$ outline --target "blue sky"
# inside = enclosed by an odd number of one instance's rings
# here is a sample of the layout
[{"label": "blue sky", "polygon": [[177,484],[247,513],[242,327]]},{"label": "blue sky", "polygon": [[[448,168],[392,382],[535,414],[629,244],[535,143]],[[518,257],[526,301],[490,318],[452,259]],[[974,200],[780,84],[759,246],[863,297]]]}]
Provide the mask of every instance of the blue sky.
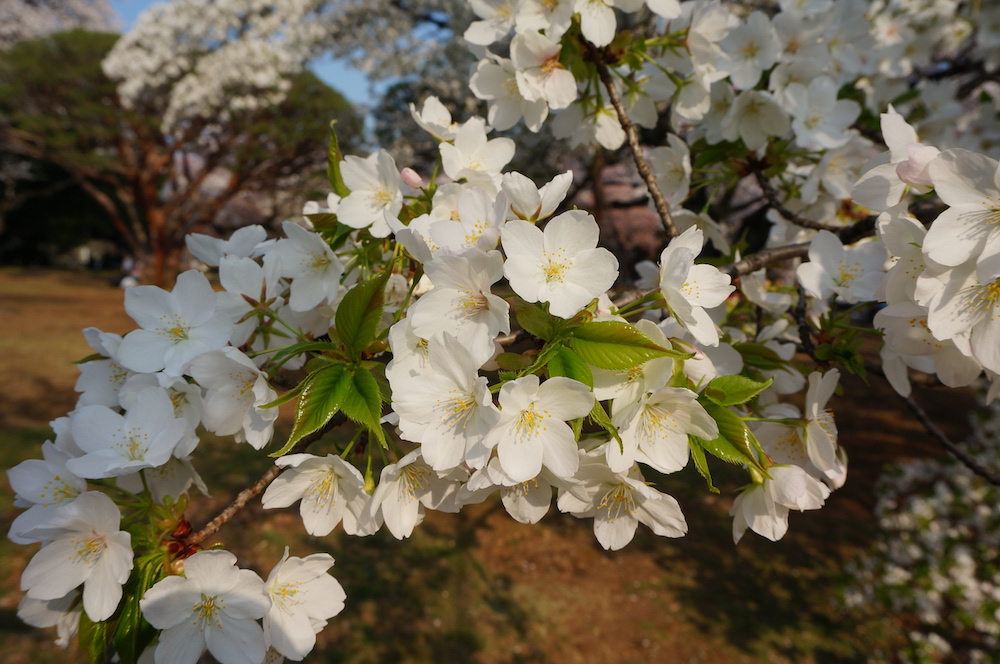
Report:
[{"label": "blue sky", "polygon": [[[375,100],[370,94],[368,80],[364,74],[343,62],[327,57],[315,63],[312,67],[316,74],[330,86],[335,88],[352,102],[358,105],[372,105]],[[150,5],[154,4],[155,0],[112,0],[111,4],[116,9],[122,20],[122,28],[125,32],[133,25],[138,15]]]}]

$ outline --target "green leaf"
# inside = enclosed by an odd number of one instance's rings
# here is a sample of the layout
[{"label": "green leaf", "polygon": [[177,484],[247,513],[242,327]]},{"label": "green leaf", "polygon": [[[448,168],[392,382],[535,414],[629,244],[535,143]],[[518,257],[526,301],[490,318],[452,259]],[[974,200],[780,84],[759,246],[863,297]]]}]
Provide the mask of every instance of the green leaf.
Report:
[{"label": "green leaf", "polygon": [[326,425],[333,416],[341,409],[341,405],[352,388],[353,384],[352,377],[343,363],[331,363],[316,370],[304,380],[296,410],[295,422],[288,440],[280,450],[270,455],[277,458],[288,453],[299,440]]},{"label": "green leaf", "polygon": [[336,344],[326,341],[309,341],[294,344],[281,349],[270,358],[270,362],[279,363],[291,356],[306,352],[324,352],[337,350]]},{"label": "green leaf", "polygon": [[352,359],[360,359],[362,350],[376,338],[384,307],[383,291],[390,272],[387,270],[378,276],[356,285],[345,295],[337,309],[335,317],[335,325],[338,335],[348,357]]},{"label": "green leaf", "polygon": [[691,452],[691,456],[700,475],[706,480],[709,490],[714,493],[720,493],[719,489],[713,484],[705,453],[701,439],[694,436],[689,436],[689,445]]},{"label": "green leaf", "polygon": [[555,334],[555,328],[553,317],[540,306],[536,304],[521,303],[515,302],[513,306],[519,325],[526,331],[534,336],[547,341],[552,339]]},{"label": "green leaf", "polygon": [[698,439],[705,450],[724,461],[735,464],[746,464],[765,472],[758,462],[755,451],[759,444],[750,430],[741,418],[726,407],[717,405],[699,397],[699,401],[708,413],[718,424],[720,436],[712,441]]},{"label": "green leaf", "polygon": [[340,150],[335,128],[336,120],[330,122],[330,128],[331,136],[328,149],[327,164],[327,173],[330,184],[334,193],[342,198],[346,197],[351,193],[344,182],[340,167],[340,164],[343,158]]},{"label": "green leaf", "polygon": [[74,360],[73,364],[82,364],[91,362],[96,361],[108,360],[108,357],[100,353],[93,353],[83,358],[75,361]]},{"label": "green leaf", "polygon": [[319,213],[304,215],[310,221],[317,232],[326,232],[335,231],[338,226],[338,218],[336,214],[327,212],[328,213]]},{"label": "green leaf", "polygon": [[727,406],[743,404],[756,396],[773,383],[773,378],[761,383],[741,375],[726,375],[717,377],[708,383],[703,394],[714,403],[721,406]]},{"label": "green leaf", "polygon": [[160,560],[148,559],[139,563],[124,589],[124,600],[119,610],[120,618],[114,632],[114,645],[121,664],[137,664],[139,658],[158,632],[143,617],[138,603],[149,588],[162,578],[162,564]]},{"label": "green leaf", "polygon": [[352,370],[350,383],[351,387],[344,396],[341,407],[345,415],[353,421],[365,427],[376,436],[383,447],[388,446],[381,423],[382,407],[382,393],[377,380],[371,373],[359,367]]},{"label": "green leaf", "polygon": [[87,616],[86,611],[82,611],[78,628],[78,635],[79,647],[89,664],[104,664],[110,644],[107,621],[95,623]]},{"label": "green leaf", "polygon": [[734,343],[733,346],[741,355],[747,365],[764,370],[774,370],[786,368],[789,364],[784,360],[772,349],[761,344],[748,342]]},{"label": "green leaf", "polygon": [[692,354],[662,347],[644,335],[631,324],[617,321],[592,321],[579,326],[572,330],[566,344],[591,366],[609,370],[621,370],[633,368],[655,358],[664,357],[679,359],[691,358]]},{"label": "green leaf", "polygon": [[604,428],[607,433],[617,441],[621,450],[623,450],[623,444],[617,427],[613,424],[611,419],[601,402],[596,400],[588,416],[595,424]]},{"label": "green leaf", "polygon": [[549,361],[547,365],[550,376],[563,376],[576,380],[593,388],[594,384],[593,374],[589,366],[578,354],[563,346],[558,348]]},{"label": "green leaf", "polygon": [[294,387],[295,388],[290,389],[272,401],[258,407],[260,408],[272,408],[277,407],[294,399],[299,397],[306,384],[305,380]]},{"label": "green leaf", "polygon": [[496,362],[501,370],[512,372],[516,372],[529,368],[533,362],[533,358],[517,353],[504,352],[499,354],[496,358]]}]

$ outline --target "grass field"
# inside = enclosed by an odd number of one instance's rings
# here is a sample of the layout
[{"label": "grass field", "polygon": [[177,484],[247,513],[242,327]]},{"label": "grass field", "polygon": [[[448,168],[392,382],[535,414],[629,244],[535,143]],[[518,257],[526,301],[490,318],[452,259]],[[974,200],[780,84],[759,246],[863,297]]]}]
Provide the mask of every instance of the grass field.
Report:
[{"label": "grass field", "polygon": [[[852,461],[848,482],[820,512],[792,516],[789,536],[776,544],[750,534],[734,548],[728,511],[738,477],[717,469],[721,496],[712,496],[692,468],[662,479],[661,486],[679,500],[689,523],[690,535],[680,540],[657,538],[642,526],[634,542],[620,553],[604,553],[593,538],[590,523],[552,512],[537,527],[514,523],[494,502],[455,515],[431,514],[410,540],[398,542],[385,533],[360,540],[336,532],[321,540],[304,534],[296,510],[264,511],[255,503],[219,532],[220,541],[240,556],[242,564],[265,574],[289,545],[293,556],[328,550],[338,561],[333,571],[348,592],[347,608],[326,629],[308,662],[352,663],[675,663],[835,663],[889,661],[903,629],[892,617],[841,607],[844,566],[869,544],[874,533],[872,488],[883,464],[898,459],[940,453],[921,428],[898,410],[898,400],[884,385],[847,380],[845,396],[833,402],[842,441]],[[100,278],[83,273],[0,271],[0,337],[5,351],[0,357],[0,465],[6,468],[39,455],[38,446],[49,436],[48,422],[74,407],[77,369],[70,363],[91,353],[79,330],[90,325],[121,334],[133,326],[122,308],[122,292]],[[66,663],[83,659],[72,646],[68,653],[51,646],[52,633],[25,628],[16,617],[20,572],[36,549],[0,542],[0,658],[5,664]],[[213,489],[213,498],[190,515],[196,527],[268,467],[268,460],[245,445],[213,440],[198,468]],[[954,437],[962,437],[969,395],[943,391],[918,395]],[[5,530],[17,513],[6,477],[0,478],[0,516]]]}]

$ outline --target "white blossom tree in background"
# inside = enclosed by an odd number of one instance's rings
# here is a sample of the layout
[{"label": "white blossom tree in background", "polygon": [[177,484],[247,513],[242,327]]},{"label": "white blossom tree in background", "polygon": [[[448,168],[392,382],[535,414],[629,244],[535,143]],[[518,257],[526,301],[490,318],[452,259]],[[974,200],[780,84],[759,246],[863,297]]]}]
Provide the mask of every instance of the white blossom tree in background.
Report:
[{"label": "white blossom tree in background", "polygon": [[5,48],[17,42],[42,36],[52,33],[77,28],[99,31],[111,31],[120,28],[120,20],[108,0],[5,0],[0,5],[0,48]]},{"label": "white blossom tree in background", "polygon": [[[714,494],[719,460],[737,468],[743,485],[731,492],[732,539],[785,537],[791,511],[817,510],[847,481],[847,448],[831,409],[842,374],[883,375],[914,413],[969,471],[1000,486],[991,456],[958,449],[930,423],[911,394],[910,373],[919,371],[952,388],[987,383],[987,400],[1000,392],[1000,163],[985,154],[1000,146],[1000,9],[950,0],[784,0],[752,7],[713,0],[469,0],[474,18],[460,34],[477,60],[468,80],[485,113],[461,116],[433,97],[409,111],[438,148],[432,169],[414,168],[382,149],[366,157],[343,154],[335,133],[328,150],[329,196],[309,203],[272,238],[262,226],[244,227],[227,239],[192,234],[187,248],[218,274],[219,292],[200,270],[181,274],[173,291],[145,285],[126,291],[124,308],[140,328],[124,336],[86,330],[94,354],[81,364],[79,407],[54,424],[55,440],[8,474],[25,511],[9,531],[15,543],[43,544],[22,577],[21,616],[33,625],[57,625],[65,642],[77,629],[91,660],[194,664],[206,650],[219,661],[250,664],[305,657],[319,632],[345,605],[327,553],[281,557],[265,580],[213,541],[250,500],[262,494],[263,509],[297,508],[306,532],[321,538],[342,524],[346,534],[409,538],[430,510],[453,512],[493,497],[520,523],[536,523],[554,508],[589,522],[601,547],[617,551],[633,541],[640,523],[658,536],[679,538],[694,527],[659,478],[692,465]],[[161,109],[163,135],[213,136],[214,122],[280,102],[287,78],[334,35],[349,55],[370,28],[384,31],[375,63],[445,22],[438,5],[184,1],[153,9],[104,63],[130,108]],[[660,225],[659,259],[628,273],[602,242],[599,222],[567,199],[576,174],[552,172],[541,185],[509,167],[525,137],[546,127],[567,145],[627,151]],[[263,474],[199,529],[187,520],[206,446],[205,431],[271,454]],[[275,443],[275,407],[295,400],[295,421],[283,443]],[[880,367],[859,351],[865,337],[882,343]],[[975,584],[972,555],[962,556],[961,582]],[[516,140],[493,133],[521,122],[528,131]],[[997,662],[997,651],[978,648],[970,656]],[[875,308],[873,328],[859,325],[860,313]],[[438,45],[419,43],[416,57],[429,57]],[[990,620],[989,601],[969,614]]]}]

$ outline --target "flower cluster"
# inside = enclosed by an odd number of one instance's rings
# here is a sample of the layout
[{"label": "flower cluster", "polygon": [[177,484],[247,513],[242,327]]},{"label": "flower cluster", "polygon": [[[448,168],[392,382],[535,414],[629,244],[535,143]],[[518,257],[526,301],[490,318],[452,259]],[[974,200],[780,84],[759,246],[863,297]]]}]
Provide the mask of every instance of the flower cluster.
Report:
[{"label": "flower cluster", "polygon": [[[681,537],[689,527],[677,501],[645,478],[694,466],[713,492],[713,458],[744,468],[747,480],[731,502],[735,542],[749,530],[773,541],[787,533],[790,511],[817,510],[846,479],[847,461],[829,405],[843,370],[864,373],[852,312],[876,299],[888,303],[875,322],[885,332],[885,369],[898,390],[907,391],[907,367],[935,373],[951,386],[1000,375],[996,327],[1000,264],[1000,169],[976,151],[989,144],[995,116],[978,135],[937,126],[936,148],[920,142],[896,107],[929,119],[935,88],[896,101],[899,83],[971,39],[956,2],[781,1],[780,10],[740,15],[715,0],[560,0],[555,2],[474,0],[465,39],[481,56],[470,86],[488,105],[487,116],[457,119],[433,96],[410,112],[438,147],[433,175],[400,167],[389,152],[343,157],[333,136],[328,167],[331,194],[270,237],[264,227],[243,227],[227,240],[192,234],[187,247],[208,269],[182,273],[172,291],[141,285],[126,291],[124,306],[139,328],[123,336],[86,329],[94,354],[80,364],[78,407],[54,423],[55,440],[8,474],[24,512],[10,527],[12,541],[43,545],[24,571],[22,615],[30,624],[58,626],[64,643],[82,614],[105,627],[85,635],[91,653],[113,646],[128,664],[151,652],[157,664],[189,664],[207,651],[225,664],[301,659],[313,648],[316,632],[343,607],[344,592],[327,572],[334,560],[325,554],[284,558],[265,581],[225,550],[201,550],[231,512],[193,533],[185,509],[204,484],[195,470],[204,430],[270,453],[275,465],[255,487],[266,510],[297,506],[307,533],[322,538],[340,525],[349,535],[409,537],[428,509],[453,512],[495,496],[518,522],[537,523],[552,507],[591,521],[596,539],[608,551],[627,546],[642,523],[657,536]],[[668,236],[657,261],[639,264],[638,292],[602,240],[596,217],[566,200],[578,175],[565,171],[541,186],[509,167],[515,141],[491,134],[520,121],[537,131],[550,115],[556,136],[615,149],[627,139]],[[258,64],[285,43],[303,47],[293,28],[323,8],[303,0],[285,14],[256,3],[214,3],[224,29],[287,35],[242,60],[236,76],[269,75]],[[705,212],[747,175],[769,210],[770,237],[756,256],[740,257],[747,244]],[[205,101],[182,68],[124,75],[123,94],[135,100],[172,77],[190,81],[166,118],[174,123],[187,105],[222,103],[223,84]],[[161,6],[105,65],[139,71],[151,61],[121,57],[146,30],[175,31]],[[855,125],[892,101],[881,123],[890,152],[859,168],[875,149]],[[908,215],[908,196],[934,191],[945,206],[928,230]],[[653,127],[661,113],[671,119],[667,145],[644,150],[637,144],[635,125]],[[285,442],[274,441],[278,405],[295,400],[295,421]],[[988,60],[997,47],[986,24],[974,35]],[[638,17],[653,15],[647,31],[613,29]],[[784,281],[763,268],[793,259]],[[486,49],[509,37],[508,59]],[[879,213],[877,239],[871,235],[867,210]],[[220,55],[215,72],[231,73]],[[707,240],[717,260],[705,262]]]}]

